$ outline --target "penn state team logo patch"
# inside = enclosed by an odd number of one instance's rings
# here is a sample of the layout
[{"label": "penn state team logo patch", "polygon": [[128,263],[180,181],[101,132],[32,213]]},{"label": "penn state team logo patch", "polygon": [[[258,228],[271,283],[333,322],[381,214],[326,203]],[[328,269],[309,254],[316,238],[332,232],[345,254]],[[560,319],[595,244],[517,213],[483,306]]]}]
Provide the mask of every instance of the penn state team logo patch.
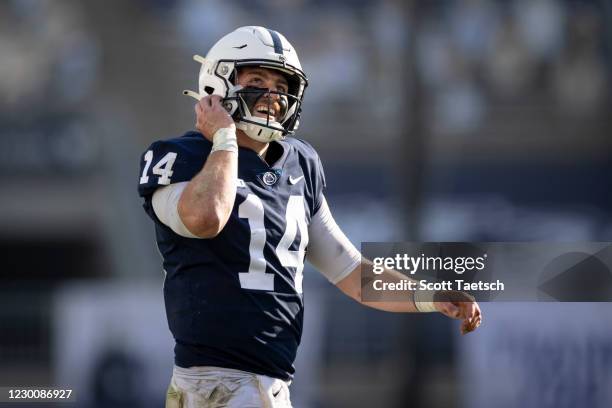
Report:
[{"label": "penn state team logo patch", "polygon": [[278,178],[277,174],[273,172],[265,172],[262,177],[263,182],[267,185],[270,186],[274,185],[277,182]]}]

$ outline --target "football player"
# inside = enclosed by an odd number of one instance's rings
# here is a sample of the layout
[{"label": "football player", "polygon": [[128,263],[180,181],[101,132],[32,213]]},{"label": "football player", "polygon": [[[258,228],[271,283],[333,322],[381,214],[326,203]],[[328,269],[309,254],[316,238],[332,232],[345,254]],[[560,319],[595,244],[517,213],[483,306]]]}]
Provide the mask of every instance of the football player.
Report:
[{"label": "football player", "polygon": [[[168,323],[175,340],[175,366],[167,397],[166,407],[291,407],[288,386],[294,373],[293,363],[301,336],[304,310],[302,279],[305,258],[345,294],[361,303],[361,269],[371,265],[350,242],[335,223],[324,195],[325,179],[320,159],[311,145],[292,136],[297,129],[307,80],[295,50],[282,34],[262,27],[250,26],[239,28],[220,39],[204,58],[194,57],[201,65],[198,92],[184,91],[196,98],[196,129],[176,138],[153,143],[142,156],[139,189],[145,209],[155,223],[157,243],[162,255],[165,273],[164,296]],[[366,303],[370,307],[395,312],[436,311],[462,320],[462,332],[474,330],[481,322],[479,306],[467,296],[460,301],[433,301],[432,297],[417,298],[410,292],[404,301]],[[384,271],[389,279],[401,279],[391,271]]]}]

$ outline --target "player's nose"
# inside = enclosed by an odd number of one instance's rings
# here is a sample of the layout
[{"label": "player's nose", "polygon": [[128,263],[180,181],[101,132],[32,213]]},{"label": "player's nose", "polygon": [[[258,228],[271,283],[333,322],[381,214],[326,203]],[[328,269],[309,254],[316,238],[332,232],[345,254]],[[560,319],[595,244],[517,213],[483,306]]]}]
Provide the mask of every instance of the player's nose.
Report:
[{"label": "player's nose", "polygon": [[272,80],[266,80],[264,84],[264,88],[268,91],[265,96],[267,96],[273,99],[277,99],[281,96],[277,93],[278,90],[276,82]]},{"label": "player's nose", "polygon": [[273,104],[280,101],[280,95],[269,88],[267,88],[267,92],[266,92],[261,96],[260,101],[261,102],[269,104]]},{"label": "player's nose", "polygon": [[269,91],[265,94],[265,97],[271,99],[269,100],[275,101],[279,100],[280,96],[278,93],[276,93],[275,89],[270,87],[266,89]]}]

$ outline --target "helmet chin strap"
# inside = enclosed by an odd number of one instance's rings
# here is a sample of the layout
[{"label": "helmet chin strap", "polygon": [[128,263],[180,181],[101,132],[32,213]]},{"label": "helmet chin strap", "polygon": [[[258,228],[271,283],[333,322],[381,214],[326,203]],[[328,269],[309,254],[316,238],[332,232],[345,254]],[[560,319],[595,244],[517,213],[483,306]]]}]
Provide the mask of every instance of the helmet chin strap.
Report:
[{"label": "helmet chin strap", "polygon": [[267,124],[280,126],[279,122],[269,122],[265,119],[252,116],[248,119],[254,122],[261,122],[261,125],[254,123],[239,121],[236,125],[237,129],[241,130],[249,137],[257,141],[267,143],[284,139],[283,133],[282,131],[265,126]]}]

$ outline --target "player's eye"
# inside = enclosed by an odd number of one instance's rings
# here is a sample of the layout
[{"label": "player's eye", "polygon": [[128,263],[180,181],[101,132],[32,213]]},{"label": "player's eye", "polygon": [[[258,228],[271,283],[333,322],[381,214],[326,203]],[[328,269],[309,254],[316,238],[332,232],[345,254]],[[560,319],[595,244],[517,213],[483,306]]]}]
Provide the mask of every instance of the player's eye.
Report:
[{"label": "player's eye", "polygon": [[250,84],[261,84],[263,83],[263,79],[259,77],[253,77],[247,82]]}]

